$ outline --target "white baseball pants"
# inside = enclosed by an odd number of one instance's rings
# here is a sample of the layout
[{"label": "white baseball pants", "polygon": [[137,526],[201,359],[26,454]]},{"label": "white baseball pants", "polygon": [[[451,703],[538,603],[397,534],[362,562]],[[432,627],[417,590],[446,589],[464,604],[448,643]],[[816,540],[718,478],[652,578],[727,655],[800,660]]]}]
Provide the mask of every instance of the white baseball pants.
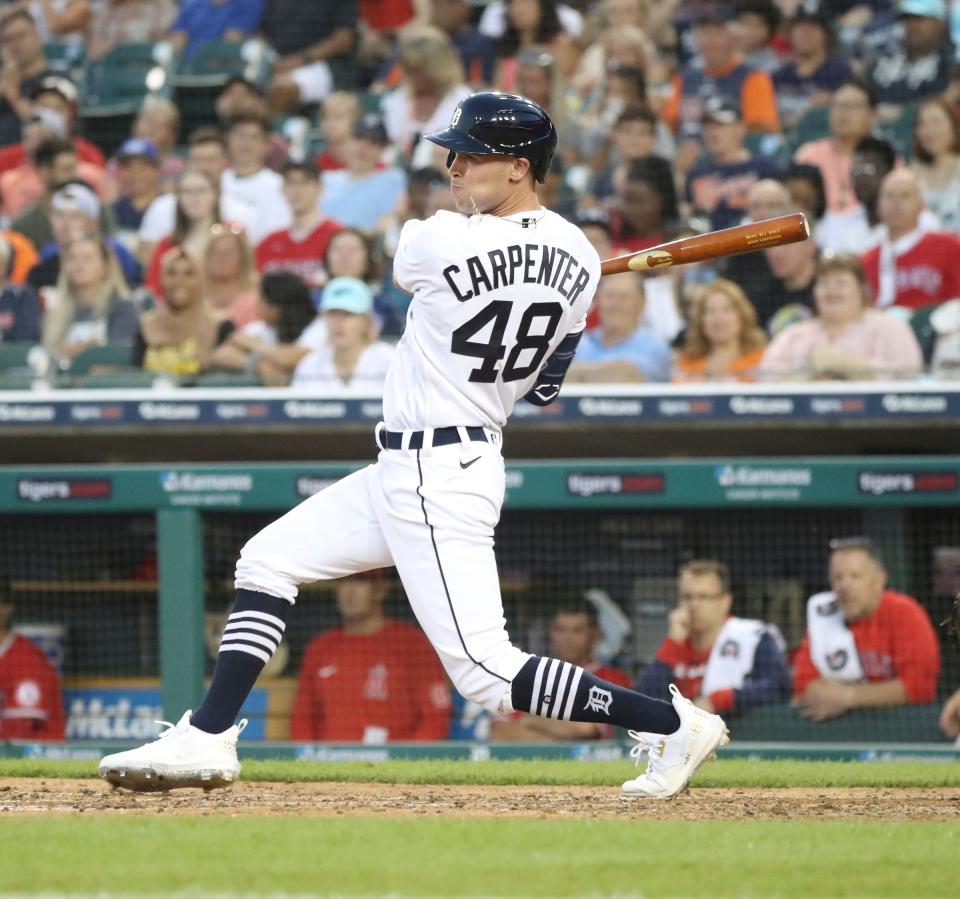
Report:
[{"label": "white baseball pants", "polygon": [[350,475],[308,499],[255,535],[243,548],[236,569],[235,586],[295,601],[300,584],[337,578],[395,564],[413,612],[459,693],[491,711],[511,711],[510,684],[530,656],[512,645],[507,633],[493,544],[505,490],[505,473],[498,432],[486,431],[489,442],[469,441],[438,447],[430,447],[426,431],[423,449],[381,450],[378,462]]}]

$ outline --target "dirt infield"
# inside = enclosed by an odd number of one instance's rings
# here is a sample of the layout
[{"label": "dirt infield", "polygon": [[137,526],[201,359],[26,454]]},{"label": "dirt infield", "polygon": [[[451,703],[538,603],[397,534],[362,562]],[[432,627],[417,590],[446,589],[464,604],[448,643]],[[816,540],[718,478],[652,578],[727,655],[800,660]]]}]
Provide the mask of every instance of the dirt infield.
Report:
[{"label": "dirt infield", "polygon": [[773,819],[960,820],[960,788],[803,788],[747,789],[693,788],[673,801],[623,800],[615,788],[574,787],[389,785],[344,783],[239,783],[230,789],[212,791],[184,790],[167,793],[136,794],[114,789],[97,780],[0,778],[0,816],[46,814],[211,815],[422,816],[547,818],[554,817],[627,818],[690,820]]}]

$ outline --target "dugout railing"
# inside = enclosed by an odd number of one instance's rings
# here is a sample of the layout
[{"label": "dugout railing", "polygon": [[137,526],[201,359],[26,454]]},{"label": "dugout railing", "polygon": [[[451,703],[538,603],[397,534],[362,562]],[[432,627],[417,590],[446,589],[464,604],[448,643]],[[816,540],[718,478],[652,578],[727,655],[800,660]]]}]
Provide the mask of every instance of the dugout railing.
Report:
[{"label": "dugout railing", "polygon": [[[666,616],[674,601],[676,569],[691,556],[722,558],[734,572],[735,613],[774,622],[793,648],[803,635],[806,596],[824,589],[828,542],[834,537],[868,533],[883,549],[892,586],[919,599],[935,623],[945,617],[960,574],[960,457],[666,461],[578,460],[509,464],[507,498],[496,547],[508,620],[519,644],[544,653],[551,606],[559,593],[599,591],[616,603],[630,624],[611,660],[633,676],[652,658],[666,631]],[[281,465],[10,467],[0,469],[0,572],[10,578],[17,619],[61,663],[66,688],[69,744],[6,746],[13,754],[95,754],[103,746],[134,742],[151,734],[158,711],[169,721],[196,703],[212,665],[210,623],[230,605],[232,567],[241,544],[265,522],[363,463]],[[943,660],[937,702],[894,709],[854,712],[822,725],[807,722],[785,701],[732,719],[740,750],[811,754],[931,753],[950,757],[950,744],[936,726],[940,703],[960,682],[960,658],[944,634],[939,635]],[[483,730],[458,703],[454,712],[453,741],[428,748],[390,744],[384,747],[290,746],[283,742],[293,683],[305,641],[337,621],[327,584],[307,587],[288,631],[289,659],[281,675],[261,682],[245,712],[252,718],[250,745],[267,754],[292,754],[307,758],[375,758],[422,753],[474,757],[522,754],[601,757],[623,753],[619,742],[538,747],[483,744]],[[400,585],[393,585],[390,612],[408,618]]]}]

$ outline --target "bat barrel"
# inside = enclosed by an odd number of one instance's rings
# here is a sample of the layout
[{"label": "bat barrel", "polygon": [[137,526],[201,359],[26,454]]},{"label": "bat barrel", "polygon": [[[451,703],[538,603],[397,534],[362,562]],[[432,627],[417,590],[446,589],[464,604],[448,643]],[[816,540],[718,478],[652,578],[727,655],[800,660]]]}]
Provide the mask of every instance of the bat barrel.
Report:
[{"label": "bat barrel", "polygon": [[680,239],[638,252],[602,261],[600,274],[605,275],[628,271],[644,271],[722,258],[802,241],[810,238],[810,230],[805,216],[801,212]]}]

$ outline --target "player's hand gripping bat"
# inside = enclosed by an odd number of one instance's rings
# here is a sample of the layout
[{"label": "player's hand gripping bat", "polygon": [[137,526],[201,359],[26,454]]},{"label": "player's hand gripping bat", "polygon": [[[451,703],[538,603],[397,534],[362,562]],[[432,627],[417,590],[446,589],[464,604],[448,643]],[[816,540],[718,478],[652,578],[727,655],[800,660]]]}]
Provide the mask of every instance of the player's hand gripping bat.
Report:
[{"label": "player's hand gripping bat", "polygon": [[803,241],[810,237],[810,229],[803,213],[793,213],[753,223],[679,239],[637,252],[604,260],[601,265],[601,276],[630,271],[645,271],[690,263],[706,261]]}]

